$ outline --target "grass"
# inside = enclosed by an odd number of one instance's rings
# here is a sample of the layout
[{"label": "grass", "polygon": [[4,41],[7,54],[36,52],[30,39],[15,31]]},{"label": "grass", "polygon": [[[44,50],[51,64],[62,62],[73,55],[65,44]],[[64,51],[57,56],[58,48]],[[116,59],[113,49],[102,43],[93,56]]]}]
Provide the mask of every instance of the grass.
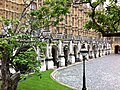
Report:
[{"label": "grass", "polygon": [[58,83],[52,79],[51,80],[50,74],[54,71],[52,70],[47,70],[49,71],[42,72],[42,76],[41,80],[38,76],[34,75],[30,78],[29,78],[26,80],[22,82],[19,82],[19,84],[17,90],[74,90],[70,88],[69,88]]},{"label": "grass", "polygon": [[0,80],[0,90],[1,90],[1,86],[2,82]]}]

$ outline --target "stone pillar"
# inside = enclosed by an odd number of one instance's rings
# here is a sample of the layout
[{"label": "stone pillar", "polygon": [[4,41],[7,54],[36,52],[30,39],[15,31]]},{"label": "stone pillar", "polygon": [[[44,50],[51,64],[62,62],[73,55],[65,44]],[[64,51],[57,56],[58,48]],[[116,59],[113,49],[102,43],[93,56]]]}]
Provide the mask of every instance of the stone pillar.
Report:
[{"label": "stone pillar", "polygon": [[80,40],[77,45],[78,49],[77,50],[77,60],[75,61],[81,61],[80,57],[80,53],[81,45]]},{"label": "stone pillar", "polygon": [[44,58],[42,59],[41,60],[41,66],[40,71],[46,71],[46,65],[45,58]]},{"label": "stone pillar", "polygon": [[109,52],[111,55],[112,52],[112,48],[110,43],[109,45]]},{"label": "stone pillar", "polygon": [[[89,58],[89,52],[86,56],[87,61]],[[88,45],[89,44],[85,43],[85,47],[87,48],[88,51]]]},{"label": "stone pillar", "polygon": [[70,52],[68,61],[70,61],[70,63],[75,63],[75,59],[73,51],[73,47],[72,42],[71,40],[69,46],[70,48]]},{"label": "stone pillar", "polygon": [[78,43],[78,51],[80,51],[81,47],[81,43],[79,41]]},{"label": "stone pillar", "polygon": [[104,56],[104,46],[102,42],[102,56]]},{"label": "stone pillar", "polygon": [[[35,50],[38,56],[37,57],[37,61],[38,59],[41,63],[41,66],[40,71],[45,71],[46,69],[45,58],[41,58],[40,49],[41,48],[37,47],[36,50]],[[34,49],[35,49],[35,48],[34,47]]]},{"label": "stone pillar", "polygon": [[53,46],[49,45],[49,56],[51,59],[52,55],[52,47]]},{"label": "stone pillar", "polygon": [[70,46],[69,50],[70,48],[70,53],[73,53],[73,48],[72,41],[70,41],[69,48]]},{"label": "stone pillar", "polygon": [[49,54],[49,45],[47,43],[46,50],[46,57],[47,59],[50,55]]},{"label": "stone pillar", "polygon": [[111,54],[111,49],[112,49],[110,44],[109,42],[107,47],[108,49],[108,55]]},{"label": "stone pillar", "polygon": [[53,62],[51,49],[52,49],[51,45],[47,44],[46,51],[46,57],[45,62],[46,66],[46,70],[50,69],[54,69],[54,63]]},{"label": "stone pillar", "polygon": [[36,52],[38,56],[37,55],[37,60],[40,60],[40,50],[38,46],[37,47]]},{"label": "stone pillar", "polygon": [[58,59],[59,57],[60,66],[65,66],[65,60],[63,52],[62,54],[63,49],[62,51],[63,47],[62,49],[62,43],[59,39],[58,50]]},{"label": "stone pillar", "polygon": [[89,59],[92,59],[93,57],[92,45],[93,44],[89,44]]}]

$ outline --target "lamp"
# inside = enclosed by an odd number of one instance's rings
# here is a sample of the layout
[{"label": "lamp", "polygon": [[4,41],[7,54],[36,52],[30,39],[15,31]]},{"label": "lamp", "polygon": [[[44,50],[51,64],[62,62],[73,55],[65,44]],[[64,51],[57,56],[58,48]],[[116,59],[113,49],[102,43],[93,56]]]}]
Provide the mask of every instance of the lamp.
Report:
[{"label": "lamp", "polygon": [[83,57],[85,57],[88,53],[88,49],[85,45],[84,43],[81,47],[81,48],[80,52]]},{"label": "lamp", "polygon": [[85,57],[88,53],[88,49],[85,45],[84,43],[81,47],[81,48],[80,52],[83,57],[83,85],[82,90],[87,90],[86,87],[86,83],[85,70],[85,63],[86,57]]}]

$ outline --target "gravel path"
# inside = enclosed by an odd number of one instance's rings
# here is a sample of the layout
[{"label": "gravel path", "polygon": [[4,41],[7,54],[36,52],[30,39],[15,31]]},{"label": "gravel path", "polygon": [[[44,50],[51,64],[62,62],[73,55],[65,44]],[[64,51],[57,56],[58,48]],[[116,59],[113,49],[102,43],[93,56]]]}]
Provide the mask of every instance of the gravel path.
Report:
[{"label": "gravel path", "polygon": [[[91,60],[87,61],[86,62],[86,82],[87,90],[120,90],[120,55],[108,55],[110,56],[106,56]],[[58,81],[73,87],[77,89],[77,90],[81,90],[82,88],[82,61],[81,63],[74,66],[69,67],[65,69],[60,70],[56,73],[55,78]]]}]

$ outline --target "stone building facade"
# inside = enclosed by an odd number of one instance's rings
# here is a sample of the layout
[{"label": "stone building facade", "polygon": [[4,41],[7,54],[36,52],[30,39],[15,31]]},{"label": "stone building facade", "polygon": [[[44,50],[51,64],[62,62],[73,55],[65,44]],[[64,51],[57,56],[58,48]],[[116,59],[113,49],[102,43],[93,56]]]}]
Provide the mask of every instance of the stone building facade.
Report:
[{"label": "stone building facade", "polygon": [[[73,63],[77,62],[82,61],[82,56],[80,52],[82,43],[83,44],[84,42],[87,49],[88,48],[89,51],[86,57],[89,59],[95,58],[110,54],[111,52],[111,42],[106,39],[108,38],[102,38],[100,34],[100,33],[95,32],[92,30],[85,30],[84,27],[83,27],[87,20],[89,20],[89,17],[87,17],[86,12],[90,10],[89,9],[86,5],[71,4],[70,7],[70,13],[64,17],[65,20],[59,24],[57,28],[50,26],[51,27],[46,27],[43,31],[44,38],[42,38],[42,41],[47,42],[46,53],[46,58],[42,58],[41,53],[40,55],[40,50],[38,47],[36,51],[38,55],[37,59],[41,61],[42,65],[41,67],[41,71],[44,71],[48,69],[52,69],[57,66],[58,67],[62,66],[66,66]],[[19,18],[19,15],[22,11],[24,7],[24,2],[21,0],[1,0],[0,3],[0,16],[3,16],[7,18]],[[43,0],[36,0],[30,7],[30,9],[36,9],[40,7],[43,3]]]},{"label": "stone building facade", "polygon": [[119,54],[118,53],[120,54],[120,37],[112,37],[112,43],[113,53]]},{"label": "stone building facade", "polygon": [[[0,0],[0,17],[13,18],[19,18],[19,14],[20,14],[23,8],[23,4],[22,0]],[[2,28],[1,22],[0,24],[0,28]]]}]

